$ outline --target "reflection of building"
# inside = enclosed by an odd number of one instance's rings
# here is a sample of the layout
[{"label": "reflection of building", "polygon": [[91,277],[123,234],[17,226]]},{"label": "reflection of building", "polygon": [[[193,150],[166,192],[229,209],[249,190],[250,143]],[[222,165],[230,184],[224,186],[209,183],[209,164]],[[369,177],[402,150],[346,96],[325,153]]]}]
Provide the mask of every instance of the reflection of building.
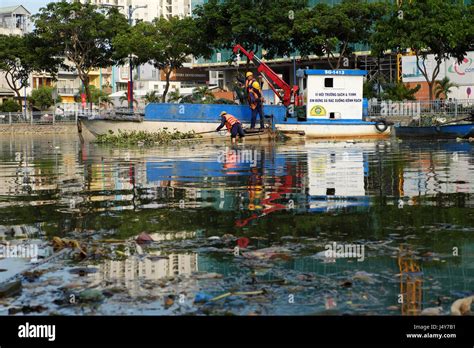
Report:
[{"label": "reflection of building", "polygon": [[345,143],[343,147],[336,144],[329,149],[327,147],[323,148],[317,144],[307,144],[306,147],[308,151],[308,187],[311,198],[310,208],[320,210],[356,205],[358,201],[352,201],[351,198],[362,197],[366,196],[365,183],[365,179],[368,169],[368,165],[367,161],[364,157],[364,149],[359,147],[347,147]]},{"label": "reflection of building", "polygon": [[25,239],[37,237],[45,234],[40,227],[36,225],[16,225],[8,226],[0,225],[0,240],[3,240],[7,238],[21,239]]},{"label": "reflection of building", "polygon": [[[55,142],[51,145],[45,142],[32,140],[24,145],[17,144],[13,147],[5,155],[11,157],[11,165],[2,167],[0,178],[0,195],[10,196],[23,194],[26,192],[39,192],[49,190],[61,190],[62,195],[78,191],[82,188],[83,176],[77,170],[77,164],[75,158],[75,145],[67,142],[62,143],[61,148],[52,150],[51,147],[55,147]],[[61,184],[66,181],[71,184],[65,186]],[[45,153],[50,155],[44,157]]]},{"label": "reflection of building", "polygon": [[135,280],[139,278],[143,278],[149,280],[156,280],[167,277],[179,275],[186,275],[198,271],[198,255],[194,253],[189,254],[184,254],[154,255],[143,258],[139,256],[131,256],[124,260],[117,261],[111,260],[107,260],[103,263],[99,265],[99,272],[92,275],[99,280],[107,280],[128,281]]},{"label": "reflection of building", "polygon": [[400,186],[400,196],[416,197],[422,195],[430,195],[458,193],[469,193],[474,191],[474,183],[472,180],[472,157],[470,151],[470,144],[466,147],[462,144],[446,144],[446,153],[439,153],[433,154],[428,151],[424,151],[417,154],[416,159],[408,163],[403,170]]}]

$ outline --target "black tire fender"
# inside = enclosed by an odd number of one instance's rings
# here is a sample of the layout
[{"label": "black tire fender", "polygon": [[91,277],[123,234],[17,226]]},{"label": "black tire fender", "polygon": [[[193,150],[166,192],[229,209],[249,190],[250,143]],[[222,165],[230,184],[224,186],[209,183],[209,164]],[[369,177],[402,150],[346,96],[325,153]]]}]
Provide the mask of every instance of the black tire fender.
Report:
[{"label": "black tire fender", "polygon": [[375,128],[376,128],[378,132],[382,133],[386,131],[388,129],[389,125],[385,120],[381,119],[376,121],[375,122]]}]

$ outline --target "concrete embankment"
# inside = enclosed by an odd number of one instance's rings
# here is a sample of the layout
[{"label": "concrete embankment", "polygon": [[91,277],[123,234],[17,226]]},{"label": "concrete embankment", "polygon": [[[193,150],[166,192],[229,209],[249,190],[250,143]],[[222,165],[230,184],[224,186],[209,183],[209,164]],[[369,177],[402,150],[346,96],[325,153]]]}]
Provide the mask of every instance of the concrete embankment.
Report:
[{"label": "concrete embankment", "polygon": [[3,134],[77,134],[77,125],[74,123],[69,123],[65,124],[22,124],[0,125],[0,135]]}]

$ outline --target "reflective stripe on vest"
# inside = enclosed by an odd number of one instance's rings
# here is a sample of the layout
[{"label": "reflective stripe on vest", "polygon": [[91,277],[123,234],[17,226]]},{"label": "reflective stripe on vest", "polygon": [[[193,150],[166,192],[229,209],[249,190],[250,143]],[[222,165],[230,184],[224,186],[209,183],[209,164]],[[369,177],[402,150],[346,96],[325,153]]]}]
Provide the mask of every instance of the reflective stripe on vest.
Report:
[{"label": "reflective stripe on vest", "polygon": [[233,116],[229,114],[226,114],[224,117],[226,118],[226,122],[225,124],[227,129],[230,131],[233,125],[237,123],[240,123],[238,119]]}]

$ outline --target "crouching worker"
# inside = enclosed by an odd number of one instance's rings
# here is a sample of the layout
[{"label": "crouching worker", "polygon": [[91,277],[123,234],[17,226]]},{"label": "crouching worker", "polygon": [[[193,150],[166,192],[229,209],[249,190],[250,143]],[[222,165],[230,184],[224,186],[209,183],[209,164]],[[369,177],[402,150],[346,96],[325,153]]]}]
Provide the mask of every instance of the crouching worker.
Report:
[{"label": "crouching worker", "polygon": [[236,142],[236,137],[238,134],[240,138],[244,138],[245,134],[242,127],[240,122],[237,118],[232,115],[228,113],[224,111],[220,113],[221,119],[221,123],[217,129],[215,130],[218,131],[225,125],[227,129],[231,134],[231,140],[233,144]]}]

